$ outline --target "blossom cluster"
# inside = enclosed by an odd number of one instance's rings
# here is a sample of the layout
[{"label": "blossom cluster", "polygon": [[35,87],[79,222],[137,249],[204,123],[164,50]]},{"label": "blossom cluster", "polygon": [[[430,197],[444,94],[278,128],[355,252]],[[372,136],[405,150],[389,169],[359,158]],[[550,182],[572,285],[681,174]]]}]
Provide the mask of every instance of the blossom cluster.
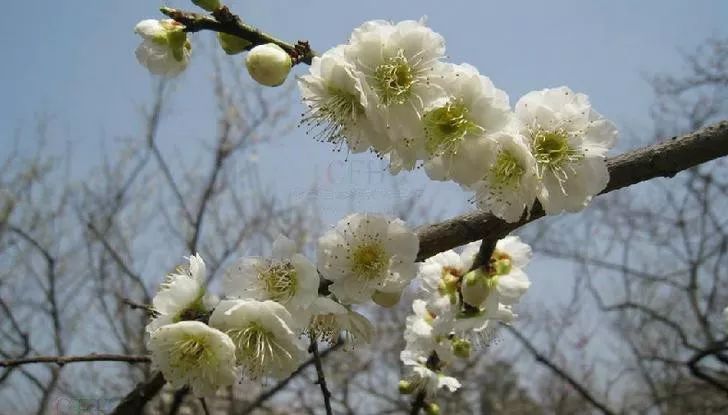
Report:
[{"label": "blossom cluster", "polygon": [[336,46],[313,60],[309,74],[299,77],[298,84],[306,109],[302,122],[315,138],[355,153],[369,150],[388,158],[390,171],[394,173],[422,166],[431,180],[451,180],[472,191],[478,206],[509,222],[518,221],[538,200],[547,214],[581,210],[606,186],[609,176],[604,155],[615,143],[617,132],[615,126],[592,108],[587,96],[562,87],[531,92],[520,98],[512,111],[507,93],[495,87],[492,81],[470,65],[445,62],[445,43],[444,38],[419,21],[369,21],[354,30],[346,44]]},{"label": "blossom cluster", "polygon": [[414,301],[412,307],[414,314],[407,317],[404,337],[407,344],[400,357],[408,372],[400,384],[400,391],[404,393],[422,393],[427,398],[432,398],[438,390],[444,388],[454,393],[461,385],[456,378],[447,375],[447,368],[458,359],[467,359],[475,348],[487,346],[493,337],[499,322],[510,322],[517,316],[512,309],[531,284],[524,270],[531,258],[531,248],[514,235],[498,241],[490,258],[486,262],[479,259],[480,241],[466,245],[460,253],[450,250],[438,254],[428,259],[420,266],[419,273],[421,285],[419,298]]},{"label": "blossom cluster", "polygon": [[[403,290],[417,274],[415,262],[419,246],[418,238],[401,220],[367,214],[354,214],[343,219],[319,239],[316,265],[297,251],[295,243],[282,235],[275,239],[270,257],[242,257],[225,269],[222,284],[224,299],[219,299],[207,292],[206,265],[199,255],[190,256],[188,265],[167,276],[153,300],[154,316],[147,326],[147,345],[154,364],[173,387],[190,386],[193,393],[202,397],[212,395],[221,387],[230,385],[242,376],[251,379],[269,378],[281,379],[287,377],[299,367],[305,359],[307,346],[303,338],[332,344],[342,341],[351,346],[369,341],[373,332],[371,324],[365,316],[353,310],[351,306],[371,301],[388,307],[397,303]],[[320,293],[321,275],[330,284]]]}]

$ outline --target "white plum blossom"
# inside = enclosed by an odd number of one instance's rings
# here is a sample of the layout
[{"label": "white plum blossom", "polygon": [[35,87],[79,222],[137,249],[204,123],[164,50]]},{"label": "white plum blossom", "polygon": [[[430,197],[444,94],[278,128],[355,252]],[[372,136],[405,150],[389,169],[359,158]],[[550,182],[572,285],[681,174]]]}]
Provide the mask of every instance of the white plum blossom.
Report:
[{"label": "white plum blossom", "polygon": [[431,323],[433,336],[454,336],[457,342],[468,340],[476,345],[489,344],[497,328],[496,321],[510,322],[515,316],[512,307],[531,284],[522,269],[530,259],[531,251],[529,246],[523,243],[516,237],[510,236],[497,242],[493,255],[488,263],[476,269],[471,270],[475,258],[480,248],[480,242],[474,242],[465,246],[461,254],[450,251],[443,252],[428,259],[420,268],[420,275],[427,309],[433,317]]},{"label": "white plum blossom", "polygon": [[453,180],[462,185],[469,185],[482,178],[481,172],[484,160],[493,150],[493,141],[486,138],[500,131],[510,124],[512,117],[508,97],[505,92],[496,88],[489,78],[480,74],[477,69],[469,65],[442,64],[445,69],[432,82],[440,87],[445,95],[429,103],[424,109],[422,119],[422,129],[427,157],[425,168],[430,178],[437,180]]},{"label": "white plum blossom", "polygon": [[536,162],[537,172],[542,184],[538,198],[547,214],[557,214],[562,211],[575,212],[581,210],[590,202],[591,198],[605,188],[609,180],[605,157],[608,150],[614,145],[617,135],[616,127],[592,108],[587,95],[576,93],[566,87],[530,92],[521,98],[516,105],[515,113],[521,125],[521,131],[527,141]]},{"label": "white plum blossom", "polygon": [[[450,392],[454,392],[460,388],[461,384],[456,378],[444,375],[439,368],[431,368],[433,360],[437,361],[438,359],[427,355],[415,353],[408,350],[404,350],[400,357],[403,362],[410,373],[404,377],[404,381],[406,385],[407,392],[412,393],[424,393],[426,397],[434,397],[439,389],[446,389]],[[440,366],[440,362],[437,362],[436,366]]]},{"label": "white plum blossom", "polygon": [[324,277],[333,282],[329,289],[343,305],[367,302],[377,291],[385,293],[400,293],[414,276],[417,269],[415,262],[419,247],[417,235],[407,227],[403,221],[373,214],[353,214],[341,220],[335,227],[320,238],[318,246],[318,269]]},{"label": "white plum blossom", "polygon": [[537,174],[536,163],[524,138],[517,133],[504,130],[493,135],[491,152],[480,159],[482,168],[480,179],[469,187],[475,192],[475,200],[479,208],[489,211],[498,217],[508,222],[517,222],[523,215],[524,211],[529,212],[540,190],[540,184]]},{"label": "white plum blossom", "polygon": [[406,345],[405,349],[412,353],[419,354],[427,354],[435,352],[440,360],[447,363],[454,362],[457,353],[452,348],[457,345],[452,342],[460,340],[453,337],[434,335],[432,324],[436,317],[427,309],[427,304],[424,300],[418,299],[414,299],[412,306],[414,313],[406,318],[406,325],[404,335]]},{"label": "white plum blossom", "polygon": [[366,107],[369,118],[377,125],[381,125],[391,141],[392,151],[390,155],[391,171],[396,172],[402,169],[410,170],[414,168],[417,160],[422,160],[425,154],[425,148],[421,132],[421,116],[426,104],[440,96],[441,90],[430,81],[442,67],[441,61],[445,51],[445,43],[443,37],[424,25],[422,21],[403,21],[396,23],[378,20],[366,22],[353,31],[349,43],[345,49],[346,56],[354,65],[363,78],[363,82],[372,90],[374,99]]},{"label": "white plum blossom", "polygon": [[314,57],[310,69],[310,74],[304,75],[298,78],[298,84],[304,104],[309,108],[303,115],[302,125],[307,125],[317,140],[334,144],[339,149],[345,144],[350,152],[357,153],[372,149],[378,152],[386,152],[389,148],[389,141],[383,129],[381,129],[367,117],[367,109],[374,97],[361,76],[345,56],[344,50],[346,46],[340,45],[326,52],[320,57]]},{"label": "white plum blossom", "polygon": [[250,75],[254,80],[263,85],[273,87],[281,85],[286,79],[292,67],[292,60],[290,55],[281,47],[273,43],[264,44],[256,46],[250,50],[246,57],[246,66]]},{"label": "white plum blossom", "polygon": [[297,315],[311,304],[318,296],[319,276],[314,265],[304,256],[296,252],[295,242],[281,235],[273,242],[272,258],[245,257],[238,260],[226,270],[223,279],[223,288],[227,296],[232,298],[276,301],[285,306],[292,314]]},{"label": "white plum blossom", "polygon": [[231,338],[236,350],[237,363],[242,366],[244,373],[249,377],[254,379],[264,376],[270,376],[278,379],[282,379],[288,376],[299,367],[306,355],[304,345],[291,328],[294,322],[290,313],[279,303],[272,301],[238,300],[222,300],[210,317],[210,325],[224,332]]},{"label": "white plum blossom", "polygon": [[231,385],[235,382],[237,376],[235,352],[235,346],[230,338],[226,334],[199,321],[183,321],[172,324],[166,325],[151,333],[147,346],[151,354],[152,363],[161,371],[166,381],[170,383],[174,388],[180,388],[186,385],[190,386],[194,395],[201,397],[208,397],[213,396],[219,388]]},{"label": "white plum blossom", "polygon": [[340,334],[344,336],[344,341],[347,347],[352,348],[358,345],[369,343],[373,335],[374,329],[368,319],[364,316],[326,297],[319,297],[311,306],[307,311],[308,315],[308,332],[314,339],[332,344],[338,343]]},{"label": "white plum blossom", "polygon": [[173,77],[185,70],[188,64],[191,52],[191,45],[184,30],[185,26],[171,19],[161,20],[147,19],[138,23],[135,28],[135,33],[141,36],[143,41],[137,48],[135,53],[137,60],[153,74],[169,77]]},{"label": "white plum blossom", "polygon": [[458,295],[457,291],[462,278],[471,268],[479,248],[479,242],[466,245],[460,254],[452,250],[445,251],[426,259],[419,267],[419,275],[421,279],[421,286],[428,309],[437,316],[443,316],[456,311],[450,310],[458,306]]},{"label": "white plum blossom", "polygon": [[216,297],[207,293],[205,288],[206,278],[206,266],[199,253],[189,257],[189,266],[178,268],[176,273],[169,274],[160,286],[159,290],[151,302],[156,315],[147,326],[147,332],[151,332],[164,325],[174,323],[183,320],[193,320],[207,314],[214,306],[217,301]]}]

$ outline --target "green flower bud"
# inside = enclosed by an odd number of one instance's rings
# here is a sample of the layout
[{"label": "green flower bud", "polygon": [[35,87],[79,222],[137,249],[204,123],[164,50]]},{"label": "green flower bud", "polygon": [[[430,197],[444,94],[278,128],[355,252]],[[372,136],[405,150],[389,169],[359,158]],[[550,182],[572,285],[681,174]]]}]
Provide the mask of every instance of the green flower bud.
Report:
[{"label": "green flower bud", "polygon": [[461,288],[462,297],[465,302],[474,307],[478,307],[482,305],[487,298],[491,289],[491,279],[489,275],[480,268],[469,272],[464,276]]},{"label": "green flower bud", "polygon": [[220,0],[192,0],[192,3],[201,8],[209,12],[215,11],[221,7],[221,3]]},{"label": "green flower bud", "polygon": [[451,342],[453,353],[458,357],[466,359],[470,357],[472,347],[470,342],[468,340],[459,338],[453,338]]},{"label": "green flower bud", "polygon": [[400,299],[402,292],[400,291],[394,292],[392,293],[379,291],[375,291],[371,298],[377,304],[383,307],[388,308],[392,307],[398,303]]},{"label": "green flower bud", "polygon": [[440,413],[440,408],[438,404],[430,402],[432,403],[427,403],[424,407],[425,414],[430,415],[439,415]]},{"label": "green flower bud", "polygon": [[251,44],[248,40],[232,35],[226,33],[218,32],[217,37],[219,43],[222,49],[229,55],[234,55],[242,52],[246,50]]},{"label": "green flower bud", "polygon": [[289,54],[279,46],[273,43],[269,43],[264,45],[259,45],[253,48],[248,54],[246,60],[246,66],[251,77],[260,84],[273,87],[281,85],[287,77],[292,67],[292,60]]},{"label": "green flower bud", "polygon": [[411,382],[404,380],[400,380],[398,386],[400,395],[401,394],[411,394],[414,390],[414,386]]}]

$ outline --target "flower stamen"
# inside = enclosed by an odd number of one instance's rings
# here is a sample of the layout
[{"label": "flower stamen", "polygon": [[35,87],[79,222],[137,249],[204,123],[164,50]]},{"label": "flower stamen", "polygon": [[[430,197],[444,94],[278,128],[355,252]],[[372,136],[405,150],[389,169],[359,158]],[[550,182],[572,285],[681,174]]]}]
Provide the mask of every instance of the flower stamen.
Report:
[{"label": "flower stamen", "polygon": [[483,129],[468,119],[469,109],[463,104],[461,100],[451,100],[446,105],[427,112],[423,117],[424,127],[426,138],[426,149],[430,155],[435,156],[446,154],[454,155],[457,151],[458,145],[467,134],[480,132]]},{"label": "flower stamen", "polygon": [[380,278],[388,266],[388,258],[385,250],[381,244],[377,243],[366,243],[355,247],[351,253],[352,272],[359,278],[365,280],[370,281]]}]

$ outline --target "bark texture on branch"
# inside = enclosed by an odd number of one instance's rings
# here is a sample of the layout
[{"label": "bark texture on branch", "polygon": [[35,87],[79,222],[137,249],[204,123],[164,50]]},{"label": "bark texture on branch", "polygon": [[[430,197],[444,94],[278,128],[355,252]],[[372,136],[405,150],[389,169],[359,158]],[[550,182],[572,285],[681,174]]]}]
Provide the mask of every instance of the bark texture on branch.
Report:
[{"label": "bark texture on branch", "polygon": [[[671,177],[682,171],[708,161],[728,155],[728,121],[722,121],[691,133],[670,139],[660,143],[628,152],[607,160],[610,176],[610,181],[602,194],[658,177]],[[470,213],[436,224],[421,227],[418,231],[420,246],[418,257],[420,261],[441,252],[475,241],[493,242],[504,237],[514,230],[544,216],[543,208],[536,202],[530,216],[514,223],[508,223],[486,212],[480,211]]]}]

